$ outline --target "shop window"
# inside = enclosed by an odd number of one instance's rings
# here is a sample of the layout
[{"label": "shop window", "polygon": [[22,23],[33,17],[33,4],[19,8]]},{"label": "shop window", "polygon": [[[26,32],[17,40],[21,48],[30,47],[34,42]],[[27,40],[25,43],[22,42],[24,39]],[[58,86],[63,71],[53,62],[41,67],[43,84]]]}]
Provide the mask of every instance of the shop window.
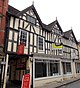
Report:
[{"label": "shop window", "polygon": [[59,75],[60,74],[59,69],[59,63],[50,63],[50,76],[52,76]]},{"label": "shop window", "polygon": [[47,75],[46,67],[46,63],[40,62],[36,62],[35,65],[35,78],[44,77],[48,76]]},{"label": "shop window", "polygon": [[39,50],[44,50],[44,38],[39,36],[38,39],[38,46]]},{"label": "shop window", "polygon": [[71,71],[71,64],[70,63],[66,63],[66,67],[67,73],[70,73]]},{"label": "shop window", "polygon": [[64,74],[68,74],[71,73],[71,63],[67,62],[64,62],[62,63],[63,67],[63,72]]},{"label": "shop window", "polygon": [[60,66],[59,61],[54,60],[52,61],[45,60],[39,61],[41,60],[36,60],[35,65],[35,78],[39,78],[44,77],[53,76],[60,75]]},{"label": "shop window", "polygon": [[27,37],[27,32],[24,30],[20,30],[20,44],[23,43],[25,44],[26,47]]}]

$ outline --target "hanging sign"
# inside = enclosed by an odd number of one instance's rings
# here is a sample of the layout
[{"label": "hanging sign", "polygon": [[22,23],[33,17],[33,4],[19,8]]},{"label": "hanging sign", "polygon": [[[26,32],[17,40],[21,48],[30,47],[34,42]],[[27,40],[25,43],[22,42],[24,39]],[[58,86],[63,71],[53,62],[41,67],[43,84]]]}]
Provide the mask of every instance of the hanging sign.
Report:
[{"label": "hanging sign", "polygon": [[52,46],[54,49],[62,49],[63,47],[63,45],[56,45],[54,42]]},{"label": "hanging sign", "polygon": [[18,46],[17,54],[24,54],[24,43],[23,43],[19,45]]},{"label": "hanging sign", "polygon": [[23,74],[22,84],[21,88],[29,88],[30,82],[30,74],[25,74],[24,76]]}]

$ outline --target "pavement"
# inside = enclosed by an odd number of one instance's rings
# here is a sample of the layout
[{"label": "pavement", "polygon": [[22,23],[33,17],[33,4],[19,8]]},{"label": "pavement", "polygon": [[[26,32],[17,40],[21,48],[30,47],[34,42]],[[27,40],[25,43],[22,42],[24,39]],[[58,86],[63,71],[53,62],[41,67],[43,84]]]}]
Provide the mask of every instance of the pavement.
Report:
[{"label": "pavement", "polygon": [[7,82],[6,88],[22,88],[20,86],[15,84],[11,82]]},{"label": "pavement", "polygon": [[51,82],[44,85],[45,86],[35,87],[38,88],[59,88],[60,87],[61,88],[61,86],[64,86],[72,83],[80,80],[80,74],[79,76],[72,78],[66,79],[62,81]]},{"label": "pavement", "polygon": [[[42,86],[38,87],[35,88],[59,88],[60,87],[61,88],[61,86],[64,86],[72,83],[80,80],[80,75],[77,76],[77,77],[66,79],[62,81],[60,81],[50,82]],[[22,88],[18,85],[14,85],[13,83],[9,82],[8,84],[7,82],[7,87],[5,88]]]}]

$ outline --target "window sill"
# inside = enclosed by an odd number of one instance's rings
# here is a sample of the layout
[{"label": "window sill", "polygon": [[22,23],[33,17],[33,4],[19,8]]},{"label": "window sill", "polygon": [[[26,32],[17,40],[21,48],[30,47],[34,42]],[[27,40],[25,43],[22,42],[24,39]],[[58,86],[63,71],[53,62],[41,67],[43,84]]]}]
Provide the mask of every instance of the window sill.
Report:
[{"label": "window sill", "polygon": [[35,78],[35,81],[42,80],[50,79],[54,78],[63,77],[60,75],[57,75],[53,76],[49,76],[47,77]]}]

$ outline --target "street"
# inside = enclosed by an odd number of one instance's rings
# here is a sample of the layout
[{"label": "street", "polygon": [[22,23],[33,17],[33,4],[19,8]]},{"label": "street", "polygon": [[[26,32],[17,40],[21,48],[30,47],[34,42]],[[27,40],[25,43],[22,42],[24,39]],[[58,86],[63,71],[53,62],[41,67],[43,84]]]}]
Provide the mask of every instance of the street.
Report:
[{"label": "street", "polygon": [[70,84],[59,87],[60,88],[80,88],[80,80],[77,81]]}]

